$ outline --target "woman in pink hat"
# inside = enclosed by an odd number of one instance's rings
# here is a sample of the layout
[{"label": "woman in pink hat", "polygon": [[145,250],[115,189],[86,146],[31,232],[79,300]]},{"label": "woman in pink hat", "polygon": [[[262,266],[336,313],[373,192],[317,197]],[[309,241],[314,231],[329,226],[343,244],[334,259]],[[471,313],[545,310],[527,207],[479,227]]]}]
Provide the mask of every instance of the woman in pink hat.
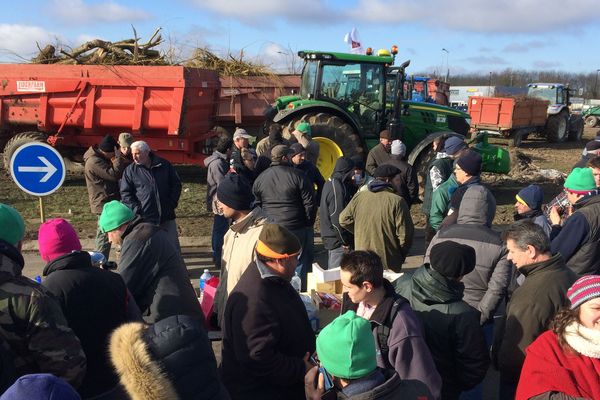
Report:
[{"label": "woman in pink hat", "polygon": [[516,400],[523,399],[600,399],[600,275],[588,275],[577,280],[569,289],[567,295],[571,303],[556,315],[551,325],[551,330],[545,332],[527,348],[525,361],[521,374],[516,396]]}]

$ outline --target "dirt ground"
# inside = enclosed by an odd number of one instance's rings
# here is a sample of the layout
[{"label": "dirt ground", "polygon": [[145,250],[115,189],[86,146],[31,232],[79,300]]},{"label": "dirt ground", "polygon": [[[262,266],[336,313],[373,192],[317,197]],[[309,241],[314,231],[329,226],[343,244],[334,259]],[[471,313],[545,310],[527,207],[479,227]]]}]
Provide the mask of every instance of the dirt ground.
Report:
[{"label": "dirt ground", "polygon": [[[530,163],[518,163],[523,168],[508,175],[483,174],[483,180],[491,189],[497,200],[497,211],[494,224],[503,225],[513,221],[513,207],[515,194],[523,187],[530,183],[535,182],[543,187],[546,201],[551,199],[561,190],[563,179],[548,178],[540,175],[540,170],[553,169],[567,173],[577,161],[586,142],[594,137],[598,129],[586,128],[583,141],[577,143],[571,142],[556,144],[550,144],[541,139],[534,138],[524,141],[523,146],[517,150],[522,155],[518,159],[526,159]],[[183,189],[177,212],[180,236],[197,236],[210,235],[212,227],[212,215],[205,207],[206,179],[205,170],[192,166],[181,166],[177,168],[183,183]],[[62,217],[70,220],[79,232],[82,238],[94,238],[97,220],[95,215],[90,213],[85,178],[81,175],[68,175],[63,186],[55,193],[43,198],[46,218]],[[27,239],[35,239],[40,222],[39,199],[27,194],[18,189],[6,172],[0,174],[0,202],[11,205],[21,212],[27,223]],[[418,204],[411,209],[415,226],[424,226],[425,221]],[[490,143],[506,145],[506,140],[492,139]]]}]

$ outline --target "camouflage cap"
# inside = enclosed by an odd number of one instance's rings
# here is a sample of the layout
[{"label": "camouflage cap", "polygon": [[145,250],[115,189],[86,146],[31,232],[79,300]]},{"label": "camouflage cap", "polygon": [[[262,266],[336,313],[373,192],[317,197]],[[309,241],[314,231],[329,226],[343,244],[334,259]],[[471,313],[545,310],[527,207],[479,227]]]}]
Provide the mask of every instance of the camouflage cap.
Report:
[{"label": "camouflage cap", "polygon": [[117,200],[113,200],[105,204],[104,206],[98,222],[100,228],[103,233],[109,232],[114,230],[133,219],[136,215],[127,206]]},{"label": "camouflage cap", "polygon": [[25,226],[23,218],[17,210],[5,204],[0,203],[0,239],[1,239],[13,245],[15,245],[23,239],[25,232]]}]

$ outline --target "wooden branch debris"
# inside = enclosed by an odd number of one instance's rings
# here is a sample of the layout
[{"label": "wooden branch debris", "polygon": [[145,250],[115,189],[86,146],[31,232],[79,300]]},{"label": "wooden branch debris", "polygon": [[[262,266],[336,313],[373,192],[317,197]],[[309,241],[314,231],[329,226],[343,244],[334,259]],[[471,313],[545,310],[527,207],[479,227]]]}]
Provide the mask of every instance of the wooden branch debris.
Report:
[{"label": "wooden branch debris", "polygon": [[134,27],[133,28],[134,38],[124,40],[117,42],[111,42],[99,39],[88,41],[77,47],[70,49],[59,49],[57,55],[55,46],[48,45],[41,49],[38,44],[39,54],[31,60],[32,63],[45,64],[93,64],[116,65],[167,65],[168,63],[161,54],[159,50],[153,49],[163,42],[160,32],[161,28],[156,29],[148,41],[140,45],[139,40],[140,40]]},{"label": "wooden branch debris", "polygon": [[261,64],[249,62],[244,60],[244,54],[241,50],[239,57],[234,57],[231,53],[226,60],[214,54],[207,48],[197,48],[193,53],[191,58],[185,62],[184,66],[202,68],[216,70],[220,76],[229,76],[233,77],[250,76],[265,76],[275,74],[266,66]]}]

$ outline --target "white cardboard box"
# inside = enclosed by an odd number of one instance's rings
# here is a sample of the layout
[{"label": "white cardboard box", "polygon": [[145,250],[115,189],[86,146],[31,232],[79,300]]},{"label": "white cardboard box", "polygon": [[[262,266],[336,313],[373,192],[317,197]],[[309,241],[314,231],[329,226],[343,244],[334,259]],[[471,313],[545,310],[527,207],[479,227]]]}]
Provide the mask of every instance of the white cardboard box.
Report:
[{"label": "white cardboard box", "polygon": [[339,267],[333,269],[327,270],[322,269],[318,263],[313,263],[312,265],[313,269],[312,272],[316,283],[328,282],[338,280],[340,279],[340,271],[341,271]]}]

